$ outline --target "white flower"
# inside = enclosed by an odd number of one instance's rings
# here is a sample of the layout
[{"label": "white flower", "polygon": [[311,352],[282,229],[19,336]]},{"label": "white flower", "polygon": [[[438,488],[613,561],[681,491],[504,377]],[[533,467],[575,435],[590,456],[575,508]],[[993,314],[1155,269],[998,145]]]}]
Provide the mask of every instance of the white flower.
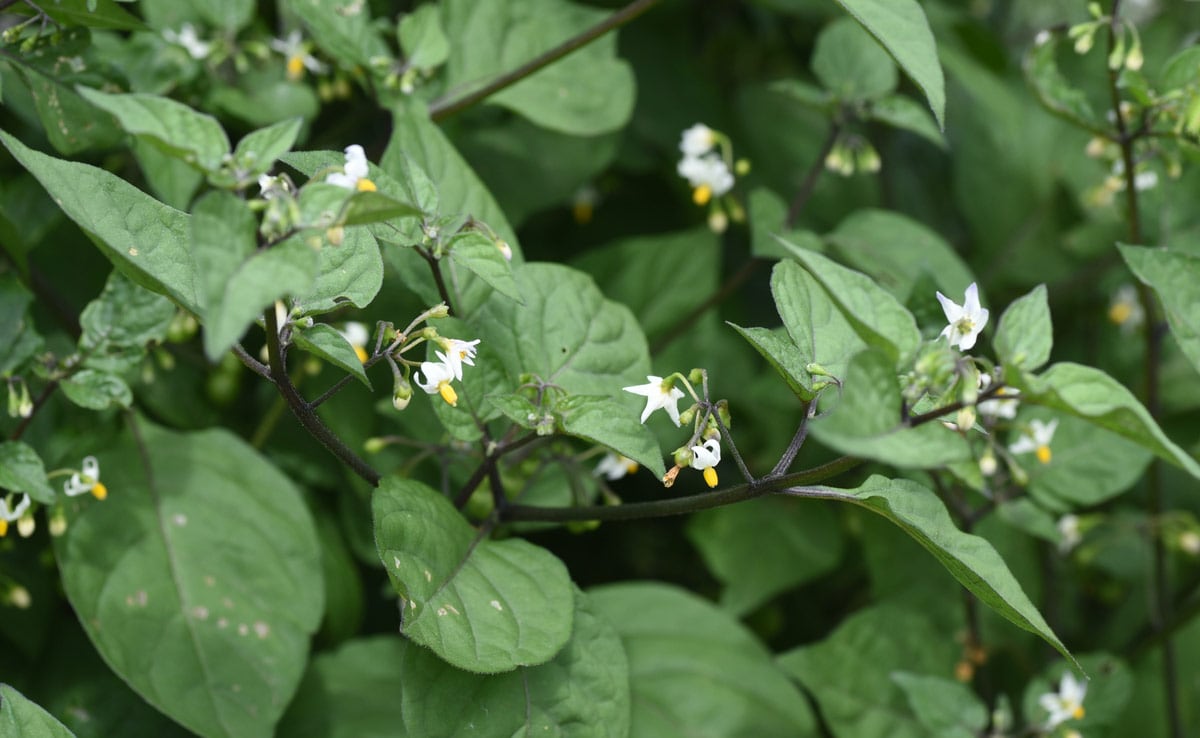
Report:
[{"label": "white flower", "polygon": [[689,184],[693,189],[693,200],[698,205],[706,205],[712,198],[721,196],[733,189],[734,177],[727,164],[721,157],[714,153],[700,157],[684,157],[677,165],[678,174],[688,180]]},{"label": "white flower", "polygon": [[635,473],[638,469],[638,464],[627,457],[613,452],[608,452],[594,469],[593,474],[597,476],[603,476],[611,482],[622,478],[628,474]]},{"label": "white flower", "polygon": [[30,506],[31,502],[28,494],[23,494],[20,502],[16,503],[15,507],[10,508],[11,496],[0,500],[0,537],[6,535],[8,529],[9,523],[20,520]]},{"label": "white flower", "polygon": [[325,66],[309,53],[309,44],[303,40],[303,36],[299,30],[294,30],[284,39],[272,39],[269,46],[286,58],[287,75],[289,79],[294,81],[301,78],[305,69],[314,74],[323,74],[326,70]]},{"label": "white flower", "polygon": [[370,340],[370,332],[363,323],[354,321],[347,321],[339,332],[353,348],[360,363],[367,363],[369,356],[366,347]]},{"label": "white flower", "polygon": [[1082,536],[1079,525],[1079,519],[1076,515],[1068,514],[1061,517],[1057,523],[1057,529],[1061,537],[1059,544],[1059,550],[1064,553],[1068,552],[1078,545],[1082,541]]},{"label": "white flower", "polygon": [[1065,672],[1062,678],[1058,691],[1044,694],[1039,697],[1039,705],[1049,713],[1046,725],[1046,730],[1052,730],[1068,720],[1083,718],[1085,711],[1082,704],[1086,694],[1087,686],[1086,682],[1077,681],[1071,672]]},{"label": "white flower", "polygon": [[462,380],[463,364],[474,366],[473,360],[477,351],[476,346],[480,343],[479,339],[471,341],[464,341],[456,339],[443,339],[441,342],[446,351],[445,355],[440,352],[434,352],[444,363],[451,367],[456,378]]},{"label": "white flower", "polygon": [[1010,451],[1015,454],[1034,452],[1041,463],[1048,464],[1052,457],[1050,446],[1058,424],[1057,418],[1045,424],[1040,420],[1034,419],[1014,444],[1009,447]]},{"label": "white flower", "polygon": [[103,500],[107,495],[107,487],[100,482],[100,469],[96,457],[89,455],[83,459],[81,473],[74,473],[64,485],[63,490],[66,495],[72,497],[88,492],[98,499]]},{"label": "white flower", "polygon": [[[457,406],[457,394],[450,383],[453,379],[457,378],[454,369],[445,362],[444,357],[440,352],[435,352],[444,361],[436,362],[422,362],[420,369],[421,374],[415,375],[418,386],[428,394],[439,394],[445,402],[453,407]],[[424,380],[420,377],[424,374]]]},{"label": "white flower", "polygon": [[198,60],[206,58],[211,52],[211,43],[202,40],[198,37],[195,27],[189,23],[184,23],[178,32],[171,29],[165,29],[162,33],[163,38],[170,43],[183,47],[191,57]]},{"label": "white flower", "polygon": [[[997,396],[991,399],[980,402],[976,406],[979,414],[990,418],[1011,420],[1015,418],[1020,400],[1015,399],[1020,393],[1019,389],[1004,387],[997,391]],[[979,388],[980,392],[986,391],[992,383],[992,377],[988,374],[982,372],[979,376]]]},{"label": "white flower", "polygon": [[1124,284],[1114,294],[1110,303],[1108,314],[1110,321],[1121,327],[1123,331],[1130,331],[1140,328],[1144,320],[1144,313],[1136,287],[1130,284]]},{"label": "white flower", "polygon": [[660,408],[664,408],[676,426],[680,426],[679,413],[677,406],[678,401],[685,395],[679,388],[672,386],[668,387],[661,376],[647,375],[648,384],[626,387],[622,390],[635,394],[645,396],[647,400],[646,405],[641,415],[641,420],[643,424],[653,411]]},{"label": "white flower", "polygon": [[702,123],[697,123],[683,131],[679,147],[685,158],[698,158],[711,151],[716,142],[716,134],[712,129]]},{"label": "white flower", "polygon": [[354,144],[345,148],[345,161],[342,171],[330,173],[325,177],[325,182],[353,191],[373,191],[377,189],[374,183],[367,177],[369,170],[368,163],[362,146]]},{"label": "white flower", "polygon": [[718,477],[715,467],[721,460],[721,448],[716,438],[705,441],[703,445],[698,445],[691,448],[693,455],[692,468],[702,471],[705,481],[710,488],[715,488],[718,484]]},{"label": "white flower", "polygon": [[501,239],[497,239],[495,243],[503,258],[507,261],[511,261],[513,257],[513,252],[511,246],[505,241]]},{"label": "white flower", "polygon": [[987,324],[989,311],[980,306],[977,284],[973,282],[966,289],[964,303],[960,306],[939,292],[935,293],[940,302],[949,325],[941,332],[940,337],[947,337],[951,346],[957,345],[960,350],[970,350],[975,344],[978,336]]}]

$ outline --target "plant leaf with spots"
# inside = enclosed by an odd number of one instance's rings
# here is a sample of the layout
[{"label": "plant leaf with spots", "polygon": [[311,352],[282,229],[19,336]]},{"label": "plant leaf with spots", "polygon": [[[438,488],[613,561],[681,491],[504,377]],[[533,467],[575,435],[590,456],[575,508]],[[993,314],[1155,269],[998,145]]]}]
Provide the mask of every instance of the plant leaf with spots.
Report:
[{"label": "plant leaf with spots", "polygon": [[112,450],[96,452],[109,495],[102,503],[84,496],[70,501],[68,514],[75,517],[66,534],[55,541],[65,591],[88,635],[109,666],[149,703],[192,731],[209,738],[271,736],[305,669],[310,638],[324,609],[317,538],[311,518],[296,488],[259,454],[230,433],[220,430],[176,434],[137,420]]},{"label": "plant leaf with spots", "polygon": [[493,541],[470,525],[444,496],[418,481],[387,477],[372,496],[377,550],[403,605],[401,632],[453,665],[476,673],[496,673],[546,662],[555,656],[571,635],[574,610],[573,588],[565,566],[548,551],[520,539]]}]

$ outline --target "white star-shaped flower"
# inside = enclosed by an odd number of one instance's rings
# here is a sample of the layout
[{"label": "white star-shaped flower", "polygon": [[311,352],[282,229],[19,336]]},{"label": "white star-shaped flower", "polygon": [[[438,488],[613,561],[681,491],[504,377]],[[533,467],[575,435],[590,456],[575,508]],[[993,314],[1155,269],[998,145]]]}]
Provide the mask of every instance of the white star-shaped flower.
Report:
[{"label": "white star-shaped flower", "polygon": [[[1011,420],[1015,418],[1019,404],[1017,397],[1021,393],[1017,388],[1003,387],[997,391],[997,397],[977,403],[977,410],[980,415],[991,418]],[[987,390],[992,385],[992,377],[986,373],[980,373],[978,389],[982,392]]]},{"label": "white star-shaped flower", "polygon": [[936,295],[943,309],[946,318],[949,324],[940,335],[948,338],[951,346],[957,345],[960,350],[970,350],[975,344],[977,338],[987,323],[990,311],[980,306],[977,284],[973,282],[966,289],[964,302],[962,307],[938,291]]},{"label": "white star-shaped flower", "polygon": [[1056,431],[1058,420],[1054,419],[1047,423],[1034,418],[1016,442],[1009,447],[1010,451],[1015,454],[1034,452],[1041,463],[1048,464],[1051,460],[1050,444]]},{"label": "white star-shaped flower", "polygon": [[677,165],[678,174],[688,180],[689,184],[693,189],[693,200],[698,205],[706,205],[712,198],[721,196],[733,189],[734,177],[725,161],[714,153],[697,158],[685,156]]},{"label": "white star-shaped flower", "polygon": [[0,537],[6,535],[10,523],[19,520],[30,506],[31,502],[28,494],[23,494],[21,500],[10,509],[9,505],[11,501],[11,497],[0,499]]},{"label": "white star-shaped flower", "polygon": [[1082,704],[1087,693],[1087,684],[1076,680],[1073,674],[1068,672],[1063,675],[1058,691],[1044,694],[1040,696],[1039,703],[1049,714],[1046,725],[1046,730],[1052,730],[1066,721],[1073,719],[1080,719],[1084,717],[1085,711]]},{"label": "white star-shaped flower", "polygon": [[323,74],[327,67],[310,54],[310,47],[299,30],[294,30],[284,39],[271,39],[270,48],[286,57],[286,69],[288,78],[293,81],[299,80],[303,75],[305,69],[314,74]]},{"label": "white star-shaped flower", "polygon": [[593,471],[594,475],[604,477],[611,482],[622,478],[631,473],[635,473],[639,468],[636,462],[622,455],[612,452],[608,452]]},{"label": "white star-shaped flower", "polygon": [[721,449],[718,440],[714,438],[706,441],[701,445],[693,446],[691,450],[693,454],[692,468],[702,471],[705,481],[710,488],[715,488],[718,484],[718,476],[715,468],[721,459]]},{"label": "white star-shaped flower", "polygon": [[685,395],[679,388],[672,386],[668,387],[661,376],[647,375],[648,382],[643,385],[624,387],[623,390],[634,394],[641,395],[647,398],[646,406],[641,415],[641,420],[643,424],[653,411],[660,408],[664,409],[678,428],[680,424],[677,402]]},{"label": "white star-shaped flower", "polygon": [[89,455],[83,459],[81,472],[72,474],[69,480],[64,483],[63,492],[68,496],[76,496],[88,492],[101,501],[107,497],[107,487],[100,482],[100,470],[97,458]]},{"label": "white star-shaped flower", "polygon": [[454,339],[444,339],[440,342],[446,350],[445,354],[435,352],[440,359],[454,370],[455,378],[462,380],[463,365],[474,366],[473,360],[477,352],[476,346],[480,343],[480,339],[469,341]]},{"label": "white star-shaped flower", "polygon": [[716,134],[712,129],[701,123],[697,123],[683,131],[679,148],[686,158],[698,158],[711,151],[716,142]]},{"label": "white star-shaped flower", "polygon": [[445,402],[453,407],[457,406],[457,394],[449,382],[456,378],[461,379],[461,375],[456,377],[454,368],[447,364],[444,356],[439,352],[434,352],[443,360],[438,362],[422,362],[420,369],[420,374],[415,375],[418,386],[428,394],[439,394]]},{"label": "white star-shaped flower", "polygon": [[377,189],[374,183],[367,177],[369,170],[364,150],[361,145],[353,144],[345,148],[345,161],[342,171],[330,173],[325,177],[325,182],[353,191],[373,191]]},{"label": "white star-shaped flower", "polygon": [[172,29],[165,29],[162,33],[163,38],[170,43],[183,47],[191,57],[198,60],[206,58],[211,52],[212,44],[200,39],[194,26],[189,23],[183,23],[178,33]]}]

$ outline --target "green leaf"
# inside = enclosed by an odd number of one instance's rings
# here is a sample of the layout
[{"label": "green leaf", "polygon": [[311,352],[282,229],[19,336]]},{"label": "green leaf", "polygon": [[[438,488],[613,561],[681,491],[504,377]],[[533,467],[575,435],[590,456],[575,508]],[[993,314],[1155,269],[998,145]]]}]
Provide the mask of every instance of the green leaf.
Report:
[{"label": "green leaf", "polygon": [[421,214],[419,209],[379,191],[357,191],[346,200],[336,224],[348,226],[372,224],[415,215]]},{"label": "green leaf", "polygon": [[559,429],[564,433],[601,445],[606,446],[646,467],[660,480],[666,473],[659,444],[653,433],[640,422],[638,414],[626,405],[606,396],[571,395],[555,405],[554,410],[558,418]]},{"label": "green leaf", "polygon": [[508,374],[514,379],[525,373],[537,374],[543,381],[557,384],[571,394],[618,396],[622,387],[644,383],[649,370],[649,358],[645,340],[637,321],[627,308],[605,299],[589,276],[558,264],[524,264],[514,271],[518,292],[525,298],[522,306],[505,297],[495,294],[480,308],[474,321],[485,343],[491,344],[500,357]]},{"label": "green leaf", "polygon": [[[449,0],[441,5],[447,35],[455,41],[446,67],[447,89],[472,89],[498,75],[514,69],[591,28],[609,15],[606,11],[558,0],[506,0],[481,4],[470,0]],[[610,32],[488,98],[487,103],[504,106],[541,126],[572,135],[589,136],[616,130],[628,122],[632,113],[635,93],[635,80],[631,67],[617,56],[617,35]]]},{"label": "green leaf", "polygon": [[935,556],[958,581],[984,603],[1011,622],[1043,639],[1077,667],[1077,662],[1049,627],[1000,556],[986,539],[962,532],[956,528],[940,499],[924,486],[905,479],[892,480],[874,474],[859,489],[840,490],[819,487],[812,489],[826,492],[822,496],[860,505],[890,520]]},{"label": "green leaf", "polygon": [[631,738],[683,738],[687,736],[783,736],[803,738],[820,734],[805,699],[771,661],[771,656],[754,635],[728,614],[694,595],[671,586],[651,582],[618,584],[595,588],[589,592],[596,611],[614,626],[622,638],[629,660],[632,698]]},{"label": "green leaf", "polygon": [[1169,249],[1153,249],[1137,246],[1119,245],[1120,254],[1138,279],[1155,291],[1162,303],[1171,332],[1183,353],[1195,368],[1200,372],[1200,318],[1195,307],[1200,299],[1200,285],[1196,282],[1200,274],[1200,256]]},{"label": "green leaf", "polygon": [[269,736],[303,674],[311,636],[321,619],[323,594],[317,538],[307,509],[293,484],[246,444],[224,430],[176,434],[138,420],[135,434],[126,435],[112,451],[97,453],[109,494],[104,502],[89,501],[55,546],[66,594],[89,636],[110,667],[148,702],[194,732],[207,736]]},{"label": "green leaf", "polygon": [[392,55],[372,22],[367,3],[347,4],[340,0],[286,0],[285,6],[303,21],[316,44],[333,57],[345,68],[360,67],[371,70],[373,58],[391,59]]},{"label": "green leaf", "polygon": [[948,148],[946,140],[937,123],[926,109],[906,96],[900,95],[888,95],[873,102],[869,112],[869,118],[887,125],[916,134],[943,150]]},{"label": "green leaf", "polygon": [[1063,361],[1053,365],[1038,377],[1010,377],[1022,392],[1022,402],[1036,404],[1061,411],[1085,420],[1135,442],[1160,457],[1178,466],[1196,478],[1200,478],[1200,466],[1193,457],[1169,439],[1152,417],[1127,388],[1099,369]]},{"label": "green leaf", "polygon": [[473,273],[499,293],[519,303],[524,302],[513,278],[511,264],[504,256],[494,239],[481,232],[472,230],[455,235],[447,244],[449,258],[456,264]]},{"label": "green leaf", "polygon": [[1025,371],[1037,370],[1049,360],[1053,341],[1053,334],[1045,284],[1036,287],[1027,294],[1010,304],[1000,319],[994,341],[997,357],[1004,366]]},{"label": "green leaf", "polygon": [[923,614],[893,605],[878,605],[860,611],[843,620],[834,632],[819,643],[802,647],[779,656],[778,664],[811,691],[833,735],[859,738],[931,738],[929,730],[908,712],[905,696],[892,675],[899,671],[939,674],[949,673],[961,648]]},{"label": "green leaf", "polygon": [[785,244],[800,263],[821,283],[829,297],[864,343],[882,350],[897,367],[906,364],[912,357],[922,340],[913,317],[895,298],[866,275],[842,266],[822,255]]},{"label": "green leaf", "polygon": [[84,408],[94,410],[104,410],[113,406],[128,408],[132,402],[132,393],[125,381],[115,374],[95,369],[84,369],[61,381],[60,388],[70,401]]},{"label": "green leaf", "polygon": [[245,27],[254,19],[257,8],[256,0],[185,0],[194,7],[199,14],[213,26],[230,30],[237,30]]},{"label": "green leaf", "polygon": [[176,307],[168,299],[138,286],[115,269],[110,275],[100,296],[88,304],[80,315],[81,334],[79,348],[87,367],[120,373],[137,366],[144,357],[146,344],[164,341],[170,324],[176,313]]},{"label": "green leaf", "polygon": [[687,527],[688,537],[700,552],[708,568],[723,585],[720,600],[721,607],[736,616],[743,616],[768,602],[772,597],[830,572],[842,558],[844,542],[839,523],[831,506],[797,506],[789,500],[767,498],[702,512],[692,518]]},{"label": "green leaf", "polygon": [[[1090,507],[1101,503],[1132,487],[1140,478],[1152,455],[1139,445],[1079,418],[1066,416],[1053,418],[1059,421],[1051,444],[1052,460],[1047,464],[1038,463],[1028,456],[1023,466],[1029,478],[1028,487],[1032,496],[1048,507],[1063,513],[1076,506]],[[1034,417],[1047,421],[1053,417],[1049,412],[1043,411],[1020,416],[1018,425]],[[1009,437],[1015,442],[1016,433]]]},{"label": "green leaf", "polygon": [[818,236],[810,231],[789,229],[786,224],[788,205],[775,192],[759,186],[750,192],[747,203],[748,214],[751,232],[751,253],[758,258],[783,259],[790,258],[791,253],[780,241],[785,240],[801,248],[820,252],[825,250],[824,244]]},{"label": "green leaf", "polygon": [[[1080,655],[1079,660],[1088,675],[1084,717],[1070,721],[1065,725],[1080,731],[1082,735],[1130,735],[1130,730],[1112,726],[1117,720],[1129,717],[1126,706],[1142,678],[1133,672],[1127,664],[1117,656],[1102,652]],[[1021,700],[1022,711],[1029,721],[1045,721],[1049,714],[1040,704],[1041,695],[1057,692],[1066,668],[1060,664],[1053,664],[1028,682]],[[1133,734],[1157,735],[1161,732],[1143,723]],[[1157,711],[1162,712],[1161,700],[1156,703]],[[1152,663],[1157,666],[1156,660],[1141,663]],[[1155,678],[1147,682],[1159,682]]]},{"label": "green leaf", "polygon": [[891,677],[904,692],[910,706],[922,725],[929,729],[935,738],[972,738],[982,734],[989,721],[988,709],[968,686],[960,682],[937,676],[915,674],[907,672],[894,672]]},{"label": "green leaf", "polygon": [[365,228],[353,227],[346,230],[341,246],[324,245],[317,254],[318,260],[316,281],[310,290],[298,297],[297,306],[301,314],[310,316],[330,312],[348,304],[358,308],[366,307],[374,300],[382,287],[384,270],[379,246],[375,238]]},{"label": "green leaf", "polygon": [[571,633],[574,607],[571,582],[565,566],[548,551],[517,538],[496,542],[470,526],[445,497],[417,481],[386,477],[372,496],[378,553],[401,599],[402,611],[401,632],[455,666],[476,673],[496,673],[547,662],[565,645]]},{"label": "green leaf", "polygon": [[116,117],[123,129],[131,134],[144,137],[152,143],[203,171],[211,173],[219,170],[230,150],[230,144],[224,130],[216,119],[169,98],[145,94],[110,94],[79,86],[78,92],[92,104]]},{"label": "green leaf", "polygon": [[[125,10],[113,0],[53,0],[44,6],[38,5],[53,21],[62,26],[81,26],[99,29],[135,31],[145,30],[146,26],[135,16]],[[20,3],[17,8],[10,9],[20,12]]]},{"label": "green leaf", "polygon": [[297,347],[321,358],[348,372],[371,390],[371,385],[363,366],[354,348],[340,332],[326,324],[318,323],[293,333],[293,341]]},{"label": "green leaf", "polygon": [[1027,82],[1041,104],[1052,113],[1086,130],[1102,135],[1106,134],[1109,127],[1102,118],[1094,111],[1085,91],[1076,87],[1059,71],[1056,58],[1060,36],[1054,33],[1043,43],[1035,43],[1024,60],[1024,71]]},{"label": "green leaf", "polygon": [[780,261],[772,271],[771,288],[777,310],[790,337],[799,351],[798,356],[790,360],[800,365],[790,372],[794,381],[801,385],[810,398],[814,391],[811,377],[805,368],[802,374],[797,370],[811,363],[818,364],[835,377],[844,377],[849,361],[866,346],[815,277],[792,261]]},{"label": "green leaf", "polygon": [[851,19],[842,18],[826,26],[817,37],[811,63],[813,73],[824,87],[841,100],[848,101],[877,98],[892,92],[898,83],[897,69],[891,58],[865,30]]},{"label": "green leaf", "polygon": [[924,12],[916,0],[836,0],[839,4],[876,38],[924,93],[939,127],[944,129],[945,94],[943,73],[939,62],[935,41]]},{"label": "green leaf", "polygon": [[39,120],[50,143],[57,151],[65,155],[71,155],[91,149],[106,148],[116,145],[123,136],[110,116],[103,114],[97,116],[96,109],[85,100],[57,74],[48,74],[40,69],[10,61],[16,69],[27,87]]},{"label": "green leaf", "polygon": [[902,399],[895,371],[887,356],[876,350],[868,349],[855,356],[846,371],[841,402],[825,417],[811,420],[811,433],[821,443],[846,454],[889,463],[902,468],[922,468],[937,467],[972,458],[970,447],[962,435],[935,421],[909,427],[902,420]]},{"label": "green leaf", "polygon": [[729,323],[742,337],[746,339],[785,381],[796,396],[803,401],[810,400],[817,395],[812,386],[812,378],[806,367],[810,362],[783,329],[745,328]]},{"label": "green leaf", "polygon": [[288,152],[295,143],[303,122],[302,118],[291,118],[251,132],[243,137],[238,143],[233,153],[233,165],[241,174],[240,180],[247,183],[256,181],[259,175],[267,173],[278,159]]},{"label": "green leaf", "polygon": [[0,444],[0,487],[13,492],[26,493],[34,500],[45,505],[52,504],[56,498],[56,492],[50,487],[42,460],[34,449],[20,441],[5,441]]},{"label": "green leaf", "polygon": [[0,140],[18,161],[35,176],[63,211],[93,239],[105,256],[134,281],[150,290],[167,296],[194,313],[200,313],[191,258],[189,251],[189,216],[157,201],[111,173],[85,164],[56,159],[27,148],[13,137],[0,130]]},{"label": "green leaf", "polygon": [[433,5],[423,5],[402,17],[397,25],[398,41],[405,56],[407,65],[422,70],[431,70],[443,64],[449,56],[451,47],[440,22],[438,7]]},{"label": "green leaf", "polygon": [[546,664],[495,675],[474,674],[451,667],[429,651],[394,636],[379,636],[350,642],[337,651],[316,657],[278,734],[302,738],[361,738],[368,736],[407,738],[453,738],[467,732],[480,738],[501,738],[543,734],[574,738],[623,738],[628,735],[630,703],[627,660],[620,639],[609,623],[594,614],[588,597],[576,592],[575,630],[561,652]]},{"label": "green leaf", "polygon": [[204,174],[177,157],[165,152],[145,139],[134,137],[131,141],[131,150],[145,178],[150,191],[156,198],[173,207],[187,210],[198,189],[205,179]]},{"label": "green leaf", "polygon": [[74,738],[74,734],[41,707],[29,700],[8,684],[0,684],[0,734],[14,738]]},{"label": "green leaf", "polygon": [[29,307],[33,301],[33,296],[21,283],[14,273],[0,274],[0,376],[7,375],[32,356],[38,349],[42,340],[37,334],[28,314]]}]

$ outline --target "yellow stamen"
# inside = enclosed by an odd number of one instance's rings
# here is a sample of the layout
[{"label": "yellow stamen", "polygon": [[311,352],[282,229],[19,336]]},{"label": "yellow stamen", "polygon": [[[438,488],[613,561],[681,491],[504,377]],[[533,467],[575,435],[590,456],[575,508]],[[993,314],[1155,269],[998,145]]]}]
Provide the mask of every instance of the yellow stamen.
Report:
[{"label": "yellow stamen", "polygon": [[594,211],[592,204],[587,202],[576,202],[573,206],[572,211],[575,222],[581,225],[589,223],[592,219]]},{"label": "yellow stamen", "polygon": [[709,467],[703,470],[703,476],[705,481],[710,488],[715,488],[718,484],[718,475],[714,467]]},{"label": "yellow stamen", "polygon": [[1111,322],[1118,325],[1122,325],[1128,321],[1132,314],[1133,309],[1129,302],[1122,301],[1113,304],[1109,309],[1108,316]]},{"label": "yellow stamen", "polygon": [[300,55],[293,55],[288,58],[286,66],[288,80],[297,81],[303,77],[305,69],[303,57]]},{"label": "yellow stamen", "polygon": [[369,357],[365,349],[361,346],[354,345],[353,347],[356,355],[360,362],[365,364],[368,361]]},{"label": "yellow stamen", "polygon": [[631,461],[627,461],[625,467],[627,474],[633,474],[637,472],[640,466],[635,462]]},{"label": "yellow stamen", "polygon": [[7,520],[0,518],[0,537],[4,537],[7,533],[9,525]]},{"label": "yellow stamen", "polygon": [[1085,710],[1082,705],[1077,705],[1072,712],[1073,718],[1078,719],[1082,719],[1085,714]]},{"label": "yellow stamen", "polygon": [[711,200],[713,193],[711,186],[705,184],[695,188],[693,192],[693,200],[696,205],[701,206],[705,205]]},{"label": "yellow stamen", "polygon": [[1052,456],[1051,449],[1046,445],[1040,445],[1036,450],[1036,457],[1042,464],[1046,464],[1050,463]]},{"label": "yellow stamen", "polygon": [[362,178],[357,181],[356,186],[357,191],[364,192],[373,192],[378,190],[376,186],[369,178]]},{"label": "yellow stamen", "polygon": [[96,484],[91,488],[90,492],[96,499],[101,500],[106,499],[108,493],[105,485],[97,481]]},{"label": "yellow stamen", "polygon": [[438,386],[439,393],[445,402],[453,407],[456,407],[458,399],[457,394],[453,387],[450,385],[449,381],[441,381]]}]

